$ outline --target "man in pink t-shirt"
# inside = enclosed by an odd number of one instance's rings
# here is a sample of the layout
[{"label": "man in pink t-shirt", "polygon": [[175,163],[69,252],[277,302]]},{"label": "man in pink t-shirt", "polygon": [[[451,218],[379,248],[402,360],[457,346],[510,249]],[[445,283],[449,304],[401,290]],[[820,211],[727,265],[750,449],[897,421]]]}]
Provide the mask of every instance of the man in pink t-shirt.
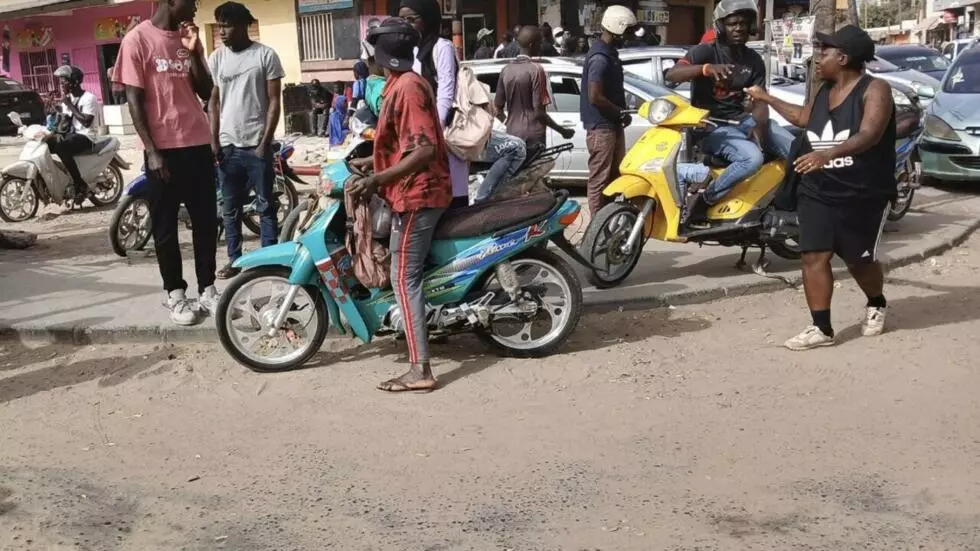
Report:
[{"label": "man in pink t-shirt", "polygon": [[[150,204],[152,227],[157,259],[167,296],[167,304],[172,321],[181,325],[191,325],[199,322],[201,313],[213,312],[219,296],[214,286],[216,269],[217,213],[214,158],[210,145],[210,126],[201,102],[209,99],[214,84],[207,69],[198,29],[193,23],[196,10],[196,0],[160,0],[152,18],[136,26],[123,39],[115,68],[113,82],[124,85],[135,129],[145,148],[146,194]],[[185,204],[191,219],[199,298],[197,306],[187,299],[178,239],[178,211],[181,203]]]}]

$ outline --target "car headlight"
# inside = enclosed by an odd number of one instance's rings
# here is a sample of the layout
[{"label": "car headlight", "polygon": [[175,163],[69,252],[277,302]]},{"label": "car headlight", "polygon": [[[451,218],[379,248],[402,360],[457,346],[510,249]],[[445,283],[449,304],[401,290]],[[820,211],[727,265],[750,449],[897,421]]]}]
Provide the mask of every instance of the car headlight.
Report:
[{"label": "car headlight", "polygon": [[930,114],[926,116],[924,126],[924,133],[928,136],[951,141],[961,141],[957,134],[951,126],[939,117]]},{"label": "car headlight", "polygon": [[927,98],[934,98],[936,94],[936,89],[932,86],[916,82],[912,82],[912,86],[915,91],[919,96]]},{"label": "car headlight", "polygon": [[661,98],[653,101],[650,105],[648,111],[647,118],[650,123],[656,125],[660,124],[667,120],[676,108],[675,104],[668,100]]},{"label": "car headlight", "polygon": [[911,106],[912,102],[910,98],[903,92],[894,88],[892,88],[893,103],[897,106]]}]

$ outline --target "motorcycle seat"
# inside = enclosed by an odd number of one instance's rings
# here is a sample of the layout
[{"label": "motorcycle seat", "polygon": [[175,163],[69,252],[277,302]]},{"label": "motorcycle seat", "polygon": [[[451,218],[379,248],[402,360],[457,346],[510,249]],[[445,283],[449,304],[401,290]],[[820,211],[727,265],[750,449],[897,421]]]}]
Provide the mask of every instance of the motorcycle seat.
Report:
[{"label": "motorcycle seat", "polygon": [[435,230],[434,239],[439,240],[459,239],[483,236],[524,223],[531,225],[553,210],[559,201],[564,201],[564,196],[560,197],[549,191],[515,198],[496,201],[492,200],[478,204],[445,212]]},{"label": "motorcycle seat", "polygon": [[90,155],[100,155],[113,149],[118,150],[120,146],[120,142],[117,138],[110,136],[102,136],[104,137],[99,137],[93,140],[93,146]]}]

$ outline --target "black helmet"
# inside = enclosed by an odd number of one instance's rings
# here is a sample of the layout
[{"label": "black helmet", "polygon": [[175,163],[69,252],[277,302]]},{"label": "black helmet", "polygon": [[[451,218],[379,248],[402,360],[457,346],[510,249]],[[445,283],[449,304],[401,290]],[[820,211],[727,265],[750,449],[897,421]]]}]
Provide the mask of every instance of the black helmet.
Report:
[{"label": "black helmet", "polygon": [[417,30],[405,19],[394,17],[388,17],[379,26],[369,29],[367,36],[367,43],[374,47],[374,56],[378,65],[397,71],[405,72],[412,70],[415,56],[414,49],[419,45],[420,36]]},{"label": "black helmet", "polygon": [[54,72],[55,77],[66,79],[70,84],[81,84],[84,77],[83,71],[78,67],[71,65],[63,65]]}]

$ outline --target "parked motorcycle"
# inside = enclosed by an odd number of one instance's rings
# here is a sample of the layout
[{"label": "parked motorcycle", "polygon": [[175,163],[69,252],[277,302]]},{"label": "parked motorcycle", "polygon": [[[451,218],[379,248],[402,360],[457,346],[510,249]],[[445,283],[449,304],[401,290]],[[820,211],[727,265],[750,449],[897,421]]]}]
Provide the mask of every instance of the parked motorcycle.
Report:
[{"label": "parked motorcycle", "polygon": [[581,253],[593,266],[589,279],[597,288],[609,288],[620,284],[635,268],[647,239],[651,237],[665,241],[742,247],[742,263],[748,247],[758,246],[763,249],[757,266],[763,266],[766,248],[782,258],[798,259],[800,254],[794,240],[797,234],[795,216],[776,216],[772,204],[776,190],[785,176],[785,162],[770,158],[757,173],[736,185],[723,200],[709,209],[707,215],[708,229],[688,229],[681,224],[683,206],[687,199],[687,187],[677,179],[677,163],[706,162],[716,178],[728,164],[723,158],[701,156],[694,132],[709,126],[728,122],[710,120],[708,111],[696,108],[676,95],[645,102],[637,113],[654,124],[630,149],[620,167],[621,176],[612,182],[603,192],[606,196],[622,198],[595,212],[580,246]]},{"label": "parked motorcycle", "polygon": [[[41,204],[65,204],[70,208],[74,207],[75,193],[74,182],[61,162],[53,157],[48,145],[44,140],[49,134],[48,130],[40,125],[25,126],[18,113],[12,112],[6,116],[19,127],[19,133],[27,139],[18,160],[2,169],[0,175],[0,218],[9,223],[23,222],[35,216]],[[101,137],[94,140],[92,152],[74,157],[80,172],[89,187],[88,199],[96,206],[106,206],[116,203],[123,191],[123,181],[122,170],[129,169],[129,164],[119,156],[120,141],[113,137]]]},{"label": "parked motorcycle", "polygon": [[[152,235],[149,201],[145,196],[147,181],[146,174],[142,173],[126,186],[123,197],[113,215],[109,228],[110,244],[117,255],[125,257],[129,251],[144,249]],[[298,194],[294,183],[305,184],[289,167],[288,160],[295,151],[294,143],[301,134],[292,134],[282,141],[273,143],[275,178],[273,193],[278,201],[277,219],[280,227],[290,212],[295,208],[298,201]],[[247,203],[244,210],[243,224],[256,235],[260,234],[260,210],[254,191],[250,191]],[[219,230],[219,239],[223,231],[223,199],[219,188],[217,192],[217,207],[216,218]],[[189,218],[182,206],[180,217],[189,226]]]},{"label": "parked motorcycle", "polygon": [[[523,357],[540,357],[555,351],[575,329],[582,310],[582,293],[577,277],[565,260],[535,245],[550,238],[566,250],[571,250],[562,231],[578,217],[581,208],[563,191],[550,191],[508,200],[494,201],[445,213],[436,230],[428,261],[424,288],[428,303],[427,320],[431,336],[472,332],[500,353]],[[369,343],[375,336],[403,333],[403,318],[391,289],[367,289],[355,278],[351,256],[345,245],[347,219],[343,203],[343,189],[354,177],[349,161],[370,154],[374,143],[366,141],[344,159],[323,167],[323,194],[315,199],[322,207],[295,240],[250,252],[238,259],[233,266],[244,269],[224,290],[215,315],[221,345],[239,362],[257,371],[287,370],[301,365],[320,349],[330,324]]]},{"label": "parked motorcycle", "polygon": [[889,221],[897,221],[904,217],[910,209],[915,192],[920,186],[917,150],[917,144],[922,131],[921,125],[917,119],[910,119],[906,120],[899,120],[896,131],[897,136],[896,147],[896,175],[898,196],[890,205],[887,217]]}]

